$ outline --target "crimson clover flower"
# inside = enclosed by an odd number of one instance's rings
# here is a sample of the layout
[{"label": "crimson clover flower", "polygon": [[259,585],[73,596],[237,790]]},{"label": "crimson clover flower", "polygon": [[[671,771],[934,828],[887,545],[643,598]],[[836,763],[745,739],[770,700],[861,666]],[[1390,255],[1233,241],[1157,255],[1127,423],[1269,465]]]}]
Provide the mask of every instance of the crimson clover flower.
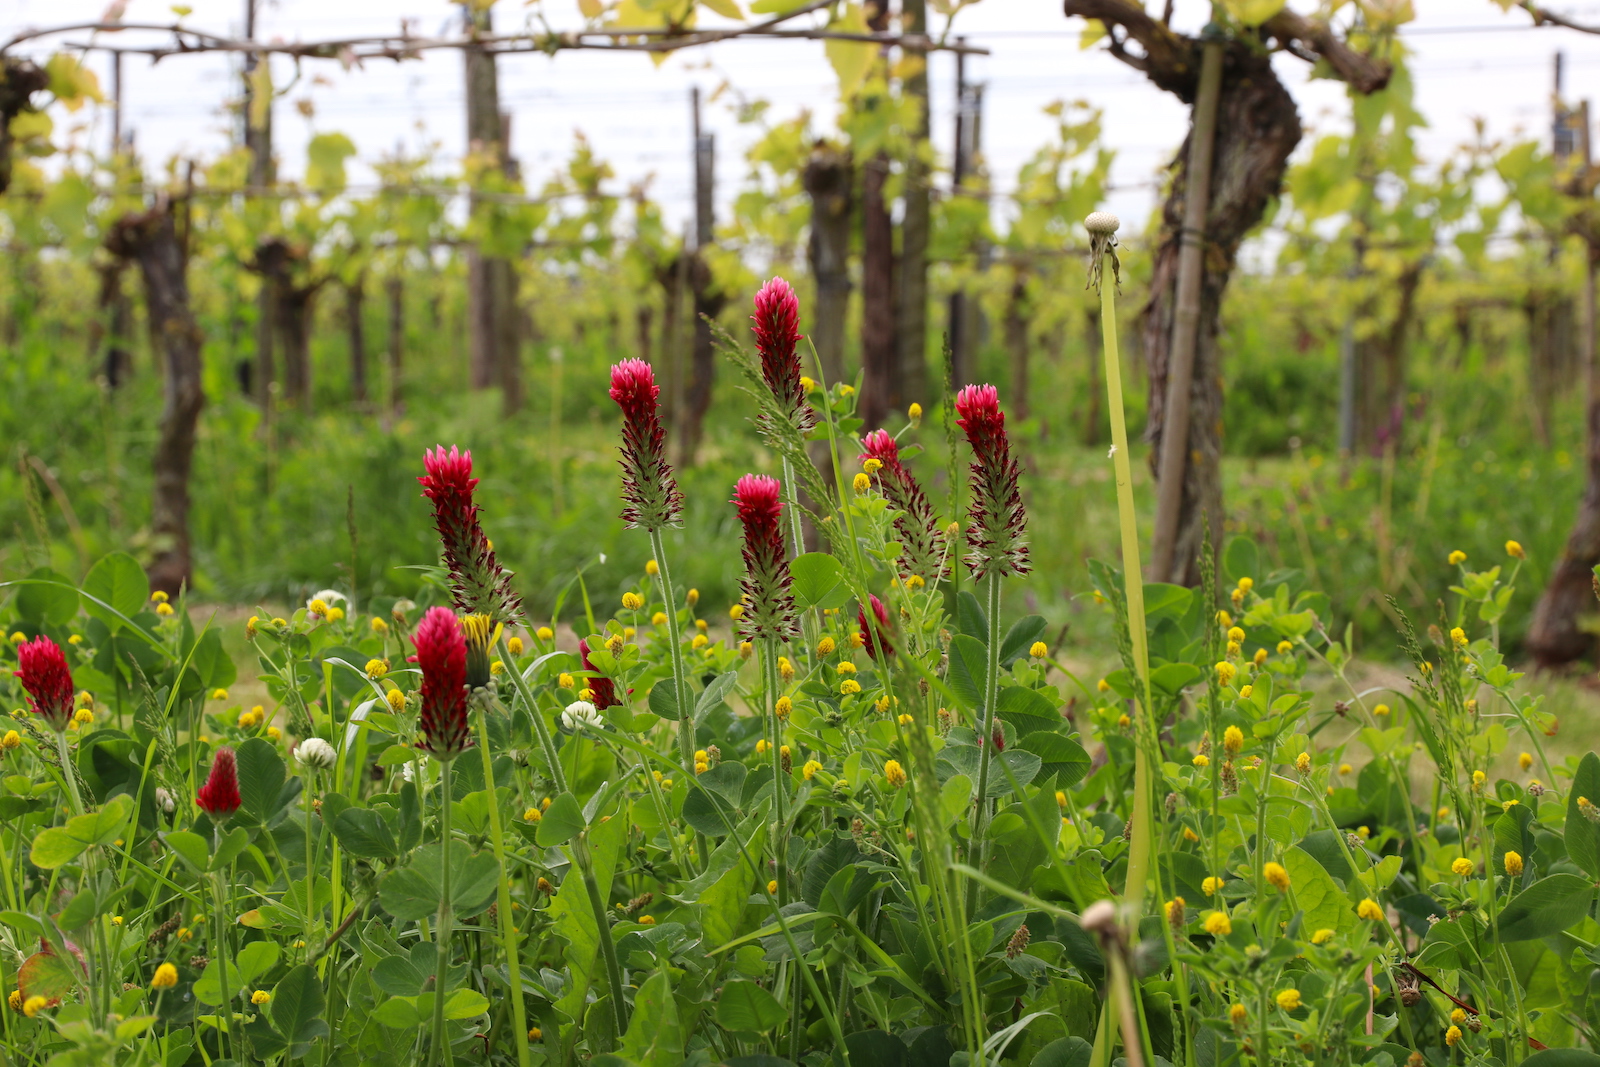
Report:
[{"label": "crimson clover flower", "polygon": [[58,733],[65,732],[74,715],[74,685],[63,651],[49,636],[40,636],[18,647],[19,665],[14,674],[28,694],[30,708],[44,719]]},{"label": "crimson clover flower", "polygon": [[612,366],[610,396],[624,413],[620,463],[622,470],[622,487],[625,506],[621,516],[631,528],[641,528],[652,532],[679,523],[684,501],[670,465],[666,460],[666,434],[660,419],[658,401],[659,393],[650,364],[640,359],[630,359]]},{"label": "crimson clover flower", "polygon": [[596,710],[603,710],[610,707],[617,706],[621,703],[616,697],[615,684],[613,680],[598,673],[591,664],[589,657],[589,647],[584,639],[579,638],[579,648],[582,666],[585,671],[591,672],[591,676],[585,680],[585,685],[592,697],[590,701]]},{"label": "crimson clover flower", "polygon": [[746,572],[741,582],[745,610],[740,620],[740,635],[749,640],[764,638],[787,640],[797,633],[796,614],[781,519],[782,507],[780,483],[776,478],[760,475],[746,475],[738,481],[733,499],[743,531],[743,557]]},{"label": "crimson clover flower", "polygon": [[215,752],[207,779],[196,795],[196,804],[216,822],[225,821],[237,811],[242,803],[239,787],[235,755],[231,748],[222,747]]},{"label": "crimson clover flower", "polygon": [[858,621],[865,651],[874,661],[879,658],[878,644],[881,639],[882,651],[885,655],[893,655],[895,650],[888,638],[890,631],[890,618],[887,608],[876,595],[869,594],[869,601],[872,613],[876,620],[876,626],[870,625],[865,604],[858,609]]},{"label": "crimson clover flower", "polygon": [[1000,408],[996,389],[991,385],[966,385],[957,396],[958,425],[965,431],[974,454],[969,483],[972,497],[967,534],[969,552],[965,560],[974,580],[1025,574],[1029,571],[1026,518],[1019,487],[1020,467],[1010,453],[1004,415]]},{"label": "crimson clover flower", "polygon": [[417,662],[421,670],[419,729],[422,737],[416,746],[442,761],[452,760],[471,745],[468,720],[467,643],[463,625],[449,608],[433,607],[424,615],[413,636]]},{"label": "crimson clover flower", "polygon": [[500,623],[512,622],[521,615],[521,602],[511,585],[511,573],[499,565],[493,548],[479,522],[480,507],[472,501],[478,479],[473,477],[471,451],[461,452],[454,444],[448,453],[440,446],[424,455],[426,475],[418,479],[423,487],[423,495],[432,502],[446,565],[450,572],[455,604],[460,612],[483,614]]},{"label": "crimson clover flower", "polygon": [[902,548],[899,562],[902,579],[915,575],[925,579],[946,578],[950,572],[945,550],[945,537],[938,516],[919,483],[900,459],[897,442],[887,431],[880,429],[866,434],[860,460],[877,459],[882,465],[877,474],[879,485],[891,507],[902,513],[895,521],[895,528],[900,537]]},{"label": "crimson clover flower", "polygon": [[780,277],[774,277],[763,285],[754,298],[753,327],[764,381],[802,433],[816,425],[816,414],[806,400],[797,345],[802,336],[798,329],[799,312],[797,296],[788,282]]}]

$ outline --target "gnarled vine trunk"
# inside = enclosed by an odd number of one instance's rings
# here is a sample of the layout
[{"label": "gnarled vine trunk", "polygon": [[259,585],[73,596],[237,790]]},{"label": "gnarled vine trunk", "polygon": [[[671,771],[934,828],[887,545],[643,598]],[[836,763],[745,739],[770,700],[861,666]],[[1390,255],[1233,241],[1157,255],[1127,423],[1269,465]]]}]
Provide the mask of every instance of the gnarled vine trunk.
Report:
[{"label": "gnarled vine trunk", "polygon": [[192,311],[186,277],[186,255],[175,224],[175,204],[165,200],[145,212],[126,215],[113,224],[106,238],[106,248],[115,255],[138,263],[143,280],[152,345],[164,363],[164,400],[158,441],[153,460],[154,485],[151,530],[158,551],[148,570],[152,587],[174,596],[193,578],[189,526],[189,485],[199,416],[204,405],[201,356],[202,335]]},{"label": "gnarled vine trunk", "polygon": [[[1222,302],[1242,241],[1262,218],[1271,199],[1278,193],[1290,154],[1301,139],[1301,127],[1295,103],[1273,69],[1267,43],[1275,38],[1305,57],[1314,52],[1327,62],[1329,71],[1365,94],[1387,85],[1389,66],[1351,49],[1323,23],[1301,17],[1285,7],[1253,34],[1226,42],[1213,148],[1210,203],[1206,218],[1198,332],[1188,399],[1190,409],[1187,458],[1170,574],[1153,575],[1160,580],[1198,584],[1205,523],[1218,530],[1223,520],[1220,462],[1223,427],[1223,379],[1219,333]],[[1110,32],[1109,45],[1114,56],[1145,73],[1152,83],[1193,106],[1198,88],[1202,41],[1178,33],[1130,0],[1064,0],[1064,14],[1102,21]],[[1144,315],[1143,344],[1148,368],[1149,412],[1146,435],[1158,457],[1165,415],[1168,359],[1173,344],[1178,266],[1187,186],[1188,137],[1176,156],[1153,255],[1150,296]],[[1143,54],[1129,52],[1128,43],[1138,43]]]}]

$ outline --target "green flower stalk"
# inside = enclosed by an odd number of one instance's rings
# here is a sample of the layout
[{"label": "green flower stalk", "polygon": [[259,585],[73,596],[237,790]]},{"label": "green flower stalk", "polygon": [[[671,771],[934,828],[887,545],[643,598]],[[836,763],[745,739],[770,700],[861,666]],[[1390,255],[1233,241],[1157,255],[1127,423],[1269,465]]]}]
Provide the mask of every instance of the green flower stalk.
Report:
[{"label": "green flower stalk", "polygon": [[[1019,486],[1020,469],[1011,452],[996,388],[991,385],[966,385],[955,400],[959,427],[965,432],[975,457],[970,467],[970,503],[967,533],[969,552],[965,560],[974,581],[984,587],[988,628],[987,660],[979,741],[981,751],[972,838],[969,848],[970,866],[982,871],[985,833],[989,814],[987,791],[993,753],[1003,746],[1003,734],[996,721],[998,694],[1000,630],[1000,583],[1005,577],[1025,575],[1029,569],[1026,521]],[[976,883],[970,884],[968,900],[969,915],[976,905]]]},{"label": "green flower stalk", "polygon": [[[1137,704],[1135,786],[1132,834],[1124,895],[1135,915],[1140,914],[1150,869],[1154,825],[1151,794],[1153,777],[1152,756],[1147,740],[1154,737],[1149,671],[1148,642],[1136,516],[1134,505],[1116,323],[1115,293],[1120,267],[1115,251],[1115,233],[1121,223],[1114,214],[1095,211],[1084,220],[1091,237],[1090,281],[1100,291],[1104,365],[1113,443],[1111,452],[1117,489],[1120,535],[1130,642],[1140,690]],[[1114,283],[1106,285],[1104,276],[1109,267]]]}]

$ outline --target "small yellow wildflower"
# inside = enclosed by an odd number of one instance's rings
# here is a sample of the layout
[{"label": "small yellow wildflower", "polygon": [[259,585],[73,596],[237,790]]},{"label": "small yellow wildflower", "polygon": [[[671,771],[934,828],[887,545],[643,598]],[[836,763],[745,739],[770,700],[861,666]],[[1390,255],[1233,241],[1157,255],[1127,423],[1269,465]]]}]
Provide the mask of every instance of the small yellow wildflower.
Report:
[{"label": "small yellow wildflower", "polygon": [[1202,885],[1203,892],[1208,896],[1214,896],[1219,893],[1223,886],[1224,882],[1222,878],[1215,876],[1208,876],[1203,880]]},{"label": "small yellow wildflower", "polygon": [[1292,1012],[1301,1007],[1301,995],[1297,989],[1291,988],[1279,992],[1276,996],[1276,1002],[1281,1009],[1286,1012]]},{"label": "small yellow wildflower", "polygon": [[852,678],[847,678],[840,684],[840,691],[842,695],[851,695],[861,692],[861,687],[859,683]]},{"label": "small yellow wildflower", "polygon": [[778,887],[777,880],[770,880],[767,884],[767,892],[770,894],[776,894]]},{"label": "small yellow wildflower", "polygon": [[623,594],[621,601],[622,606],[625,610],[632,611],[636,611],[642,608],[644,604],[643,598],[636,592],[630,591]]},{"label": "small yellow wildflower", "polygon": [[903,787],[907,781],[907,775],[901,764],[897,761],[891,759],[885,763],[884,772],[885,778],[890,786],[897,789]]},{"label": "small yellow wildflower", "polygon": [[1218,662],[1215,666],[1215,670],[1219,683],[1224,686],[1230,685],[1237,674],[1237,668],[1231,663],[1224,660]]},{"label": "small yellow wildflower", "polygon": [[537,1042],[542,1040],[542,1029],[538,1027],[532,1027],[528,1032],[527,1037],[530,1042]]},{"label": "small yellow wildflower", "polygon": [[150,600],[155,603],[166,603],[169,599],[169,595],[165,592],[159,589],[154,591],[150,594]]},{"label": "small yellow wildflower", "polygon": [[1108,681],[1104,677],[1097,682],[1097,691],[1103,693],[1110,691],[1111,687]]},{"label": "small yellow wildflower", "polygon": [[1199,835],[1190,827],[1185,827],[1183,833],[1183,837],[1186,841],[1192,843],[1200,841]]},{"label": "small yellow wildflower", "polygon": [[1192,763],[1195,767],[1204,768],[1209,766],[1210,761],[1208,756],[1203,753],[1197,753],[1192,759]]},{"label": "small yellow wildflower", "polygon": [[164,962],[155,971],[150,984],[153,989],[162,990],[174,987],[178,981],[178,973],[176,967],[171,962]]},{"label": "small yellow wildflower", "polygon": [[1374,716],[1382,717],[1390,715],[1390,709],[1388,705],[1380,703],[1374,707],[1373,712]]},{"label": "small yellow wildflower", "polygon": [[693,768],[696,775],[700,775],[706,773],[709,769],[709,763],[704,761],[696,761]]},{"label": "small yellow wildflower", "polygon": [[1032,658],[1038,659],[1042,659],[1048,656],[1049,652],[1048,646],[1042,641],[1035,641],[1030,648],[1029,653]]},{"label": "small yellow wildflower", "polygon": [[336,605],[330,606],[326,614],[327,621],[336,622],[342,620],[345,616],[344,610]]},{"label": "small yellow wildflower", "polygon": [[372,632],[380,635],[388,633],[389,628],[387,622],[381,618],[373,616],[368,624]]},{"label": "small yellow wildflower", "polygon": [[812,780],[815,774],[823,768],[822,764],[815,760],[809,760],[802,766],[802,774],[804,779],[808,781]]},{"label": "small yellow wildflower", "polygon": [[780,656],[778,662],[778,668],[781,679],[785,682],[792,681],[795,675],[795,670],[788,658],[784,656]]},{"label": "small yellow wildflower", "polygon": [[1457,550],[1452,550],[1447,557],[1447,562],[1453,566],[1459,565],[1467,559],[1467,555],[1463,551]]},{"label": "small yellow wildflower", "polygon": [[1317,930],[1312,934],[1311,939],[1312,943],[1316,945],[1321,945],[1332,939],[1335,935],[1335,931],[1327,928],[1322,928]]},{"label": "small yellow wildflower", "polygon": [[645,566],[646,574],[652,577],[659,575],[659,566],[658,561],[652,558],[646,562]]},{"label": "small yellow wildflower", "polygon": [[808,376],[802,375],[800,381],[803,389],[808,393],[815,390],[817,386],[816,381]]},{"label": "small yellow wildflower", "polygon": [[112,925],[119,927],[124,925],[124,917],[121,915],[113,915],[111,918]]},{"label": "small yellow wildflower", "polygon": [[1247,593],[1253,589],[1253,578],[1247,576],[1239,579],[1237,583],[1237,588]]},{"label": "small yellow wildflower", "polygon": [[1460,627],[1455,627],[1450,630],[1450,637],[1453,643],[1458,647],[1466,647],[1468,644],[1468,640],[1464,630]]},{"label": "small yellow wildflower", "polygon": [[1464,1009],[1457,1007],[1451,1012],[1450,1019],[1453,1024],[1465,1023],[1467,1015]]},{"label": "small yellow wildflower", "polygon": [[1263,876],[1266,881],[1281,892],[1286,892],[1290,884],[1289,872],[1281,864],[1274,862],[1267,862],[1263,868]]},{"label": "small yellow wildflower", "polygon": [[688,606],[692,608],[697,604],[700,597],[699,592],[697,588],[690,588],[685,595],[685,599]]},{"label": "small yellow wildflower", "polygon": [[1353,770],[1351,763],[1345,762],[1346,763],[1341,763],[1338,769],[1340,775],[1343,776],[1349,775]]},{"label": "small yellow wildflower", "polygon": [[94,720],[94,714],[89,708],[85,707],[77,710],[74,715],[74,720],[77,724],[82,725],[92,724]]},{"label": "small yellow wildflower", "polygon": [[745,611],[745,606],[741,603],[736,603],[730,607],[728,612],[730,619],[737,621],[743,618]]},{"label": "small yellow wildflower", "polygon": [[833,637],[829,636],[824,636],[819,641],[816,647],[816,653],[818,656],[825,657],[832,654],[836,648],[836,643]]},{"label": "small yellow wildflower", "polygon": [[563,672],[558,675],[557,684],[559,688],[571,690],[575,685],[575,678],[569,673]]},{"label": "small yellow wildflower", "polygon": [[405,708],[406,698],[404,693],[398,689],[390,689],[386,694],[386,699],[391,711],[397,714],[402,713]]},{"label": "small yellow wildflower", "polygon": [[701,633],[697,633],[690,643],[692,648],[697,650],[705,648],[710,642],[706,634]]},{"label": "small yellow wildflower", "polygon": [[389,670],[389,664],[387,660],[376,658],[368,660],[365,666],[365,672],[370,679],[376,680],[385,677]]},{"label": "small yellow wildflower", "polygon": [[524,820],[528,822],[538,822],[542,821],[542,812],[537,806],[530,806],[524,811],[523,816]]},{"label": "small yellow wildflower", "polygon": [[1487,777],[1485,772],[1481,770],[1475,770],[1472,775],[1472,787],[1474,792],[1481,792],[1486,783]]},{"label": "small yellow wildflower", "polygon": [[307,608],[308,614],[316,616],[326,616],[329,610],[329,607],[326,602],[320,599],[313,599],[308,603]]},{"label": "small yellow wildflower", "polygon": [[68,644],[76,646],[81,645],[83,641],[82,635],[78,634],[71,634],[68,639]]},{"label": "small yellow wildflower", "polygon": [[1131,724],[1131,717],[1125,713],[1119,716],[1117,724],[1119,728],[1127,729]]},{"label": "small yellow wildflower", "polygon": [[1231,615],[1225,610],[1218,610],[1216,620],[1219,625],[1225,629],[1231,627],[1233,622]]},{"label": "small yellow wildflower", "polygon": [[1287,654],[1293,651],[1294,646],[1293,643],[1287,640],[1281,640],[1276,647],[1278,654]]},{"label": "small yellow wildflower", "polygon": [[1520,543],[1515,540],[1506,540],[1504,548],[1509,557],[1520,560],[1525,559],[1525,551]]},{"label": "small yellow wildflower", "polygon": [[1247,1016],[1247,1009],[1245,1005],[1241,1003],[1233,1003],[1229,1009],[1229,1018],[1233,1025],[1238,1026],[1242,1026],[1246,1020]]},{"label": "small yellow wildflower", "polygon": [[155,612],[158,616],[165,617],[171,616],[174,612],[174,610],[170,603],[161,602],[157,604],[155,608]]},{"label": "small yellow wildflower", "polygon": [[792,699],[789,696],[785,695],[779,697],[775,703],[775,712],[780,719],[786,719],[792,711],[793,705]]},{"label": "small yellow wildflower", "polygon": [[912,726],[915,722],[915,717],[908,713],[903,713],[897,717],[897,721],[900,726]]},{"label": "small yellow wildflower", "polygon": [[1229,725],[1224,732],[1224,749],[1230,756],[1238,754],[1242,747],[1245,738],[1242,731],[1237,725]]},{"label": "small yellow wildflower", "polygon": [[253,992],[251,996],[251,1003],[254,1005],[260,1005],[268,1003],[271,999],[271,995],[267,991],[258,989]]},{"label": "small yellow wildflower", "polygon": [[1514,878],[1519,876],[1523,873],[1524,867],[1523,859],[1518,852],[1509,850],[1505,853],[1503,861],[1505,872],[1508,876]]},{"label": "small yellow wildflower", "polygon": [[1203,927],[1206,933],[1216,936],[1224,936],[1232,933],[1231,920],[1226,912],[1218,911],[1208,912],[1203,921]]},{"label": "small yellow wildflower", "polygon": [[548,642],[553,640],[554,632],[552,628],[548,626],[540,626],[536,632],[536,637],[543,642]]},{"label": "small yellow wildflower", "polygon": [[661,626],[667,623],[668,619],[665,613],[658,611],[653,614],[651,618],[652,625]]},{"label": "small yellow wildflower", "polygon": [[1368,921],[1380,922],[1384,920],[1384,914],[1380,905],[1370,898],[1364,898],[1357,906],[1357,913],[1359,918]]},{"label": "small yellow wildflower", "polygon": [[852,675],[858,672],[858,668],[854,663],[846,661],[839,664],[835,667],[837,673],[843,675]]},{"label": "small yellow wildflower", "polygon": [[1457,1025],[1452,1025],[1446,1030],[1445,1037],[1445,1041],[1448,1047],[1455,1047],[1461,1040],[1463,1035],[1461,1030]]},{"label": "small yellow wildflower", "polygon": [[1227,638],[1229,642],[1237,643],[1243,641],[1245,637],[1245,631],[1241,628],[1234,626],[1227,631]]},{"label": "small yellow wildflower", "polygon": [[908,418],[915,424],[919,422],[923,414],[923,407],[918,403],[913,402],[908,409]]},{"label": "small yellow wildflower", "polygon": [[49,1003],[48,999],[38,994],[27,998],[24,1002],[22,1011],[25,1016],[32,1018],[47,1007]]},{"label": "small yellow wildflower", "polygon": [[1533,756],[1529,753],[1524,751],[1519,754],[1518,759],[1519,766],[1524,772],[1531,768],[1533,761]]}]

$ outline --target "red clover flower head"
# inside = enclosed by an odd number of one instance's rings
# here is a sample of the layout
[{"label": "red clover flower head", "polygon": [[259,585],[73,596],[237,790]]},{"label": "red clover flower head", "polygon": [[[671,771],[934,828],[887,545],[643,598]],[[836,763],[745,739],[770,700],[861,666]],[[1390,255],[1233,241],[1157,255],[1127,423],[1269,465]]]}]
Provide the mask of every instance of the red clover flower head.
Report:
[{"label": "red clover flower head", "polygon": [[622,488],[625,505],[621,516],[630,527],[654,531],[677,524],[681,518],[683,499],[671,467],[666,460],[666,434],[659,415],[658,400],[660,390],[655,381],[651,365],[640,359],[629,359],[612,366],[609,396],[619,405],[623,415],[621,456]]},{"label": "red clover flower head", "polygon": [[616,706],[622,703],[616,698],[615,684],[613,680],[596,672],[589,658],[589,647],[586,640],[580,638],[579,645],[582,666],[584,670],[591,673],[584,683],[593,696],[590,701],[597,711]]},{"label": "red clover flower head", "polygon": [[795,607],[790,587],[790,573],[781,521],[782,504],[780,482],[770,476],[746,475],[738,481],[733,499],[743,531],[743,556],[746,572],[741,584],[745,609],[740,624],[741,636],[750,640],[765,638],[787,640],[797,634]]},{"label": "red clover flower head", "polygon": [[41,636],[20,645],[18,649],[19,664],[14,674],[29,695],[29,707],[59,733],[65,731],[74,714],[74,684],[62,650],[49,636]]},{"label": "red clover flower head", "polygon": [[521,601],[511,586],[511,573],[501,566],[479,520],[481,508],[472,501],[478,479],[473,477],[471,451],[461,452],[454,444],[448,453],[440,446],[424,455],[426,475],[418,479],[423,487],[423,495],[432,502],[446,565],[450,571],[455,604],[462,613],[481,613],[500,623],[512,622],[521,615]]},{"label": "red clover flower head", "polygon": [[798,330],[799,314],[798,299],[792,287],[782,277],[774,277],[761,287],[754,299],[753,327],[764,381],[802,433],[816,424],[816,415],[808,403],[801,379],[801,364],[796,345],[802,336]]},{"label": "red clover flower head", "polygon": [[468,721],[467,642],[462,624],[449,608],[433,607],[424,615],[413,636],[417,662],[421,670],[419,730],[422,736],[417,746],[442,761],[449,761],[471,746]]},{"label": "red clover flower head", "polygon": [[882,652],[887,655],[893,655],[895,650],[888,637],[891,631],[888,609],[876,595],[869,594],[869,601],[872,613],[876,620],[876,628],[870,624],[865,604],[858,611],[858,621],[865,651],[872,660],[879,659],[879,643],[881,634]]},{"label": "red clover flower head", "polygon": [[969,483],[972,500],[967,535],[969,552],[965,560],[974,579],[1027,574],[1029,568],[1026,521],[1019,485],[1020,468],[1011,453],[996,389],[991,385],[967,385],[956,397],[958,424],[965,432],[974,454]]},{"label": "red clover flower head", "polygon": [[221,822],[232,816],[242,806],[234,752],[230,748],[222,747],[215,752],[207,779],[196,795],[196,804],[216,822]]},{"label": "red clover flower head", "polygon": [[949,572],[944,533],[938,516],[919,483],[900,459],[897,442],[886,430],[871,431],[863,440],[862,461],[877,459],[882,465],[877,474],[878,483],[891,507],[902,513],[894,523],[902,545],[899,567],[902,579],[916,574],[925,580],[947,577]]}]

